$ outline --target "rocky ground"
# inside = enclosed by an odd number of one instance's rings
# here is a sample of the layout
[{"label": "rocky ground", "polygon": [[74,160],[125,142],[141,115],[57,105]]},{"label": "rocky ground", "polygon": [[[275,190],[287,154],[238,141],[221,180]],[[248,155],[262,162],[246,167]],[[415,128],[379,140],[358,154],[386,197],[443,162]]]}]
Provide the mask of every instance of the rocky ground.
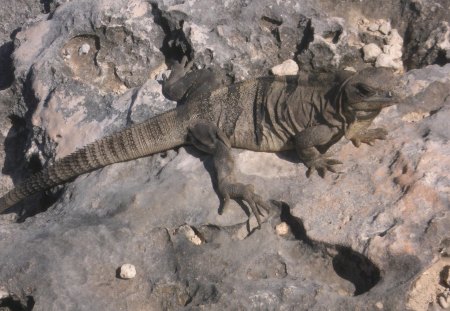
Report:
[{"label": "rocky ground", "polygon": [[272,73],[351,70],[372,66],[393,67],[401,76],[409,97],[400,105],[386,109],[374,122],[388,129],[388,140],[358,148],[343,140],[331,148],[335,156],[344,162],[340,174],[305,178],[305,167],[291,154],[271,154],[234,150],[240,181],[255,184],[256,191],[272,202],[272,209],[260,230],[253,230],[255,225],[246,208],[235,203],[222,215],[217,212],[220,204],[213,181],[211,158],[187,146],[127,163],[116,164],[77,178],[74,182],[29,199],[0,215],[0,310],[404,310],[450,310],[450,216],[449,212],[450,174],[450,0],[364,1],[303,0],[291,1],[122,0],[106,1],[70,0],[40,1],[22,0],[2,4],[0,28],[0,122],[3,166],[0,187],[3,193],[23,178],[93,140],[176,106],[161,94],[161,82],[173,63],[185,55],[194,60],[194,70],[209,66],[220,68],[234,81]]}]

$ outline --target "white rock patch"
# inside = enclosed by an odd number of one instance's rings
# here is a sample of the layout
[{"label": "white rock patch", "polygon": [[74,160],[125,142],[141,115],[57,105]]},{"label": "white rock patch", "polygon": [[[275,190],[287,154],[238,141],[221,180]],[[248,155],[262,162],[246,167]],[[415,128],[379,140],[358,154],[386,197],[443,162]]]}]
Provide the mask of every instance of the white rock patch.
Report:
[{"label": "white rock patch", "polygon": [[277,76],[288,75],[295,75],[299,72],[299,68],[297,64],[294,60],[289,59],[280,64],[275,66],[271,68],[271,72],[275,75]]},{"label": "white rock patch", "polygon": [[289,233],[289,227],[287,223],[285,222],[283,222],[279,224],[275,227],[276,234],[281,236],[285,235]]},{"label": "white rock patch", "polygon": [[81,55],[85,55],[89,53],[90,49],[90,45],[86,43],[82,44],[78,51],[78,54]]},{"label": "white rock patch", "polygon": [[382,53],[382,51],[380,47],[374,43],[369,43],[371,44],[368,44],[363,47],[364,61],[367,62],[372,62],[376,60],[378,56]]},{"label": "white rock patch", "polygon": [[123,264],[120,268],[120,278],[125,279],[131,279],[135,277],[136,275],[136,270],[134,265],[130,264]]}]

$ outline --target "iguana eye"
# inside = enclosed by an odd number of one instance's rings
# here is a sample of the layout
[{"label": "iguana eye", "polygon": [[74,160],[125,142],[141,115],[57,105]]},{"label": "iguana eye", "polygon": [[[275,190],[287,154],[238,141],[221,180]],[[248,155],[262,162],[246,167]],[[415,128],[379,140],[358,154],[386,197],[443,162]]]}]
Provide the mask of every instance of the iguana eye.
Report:
[{"label": "iguana eye", "polygon": [[355,85],[357,90],[362,96],[367,97],[373,96],[376,92],[372,88],[367,85],[362,83],[359,83]]}]

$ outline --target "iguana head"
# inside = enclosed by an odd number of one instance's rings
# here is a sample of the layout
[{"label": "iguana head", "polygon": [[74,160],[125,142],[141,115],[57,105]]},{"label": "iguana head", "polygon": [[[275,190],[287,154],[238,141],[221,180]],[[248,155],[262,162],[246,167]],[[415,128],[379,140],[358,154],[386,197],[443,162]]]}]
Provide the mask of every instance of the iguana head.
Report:
[{"label": "iguana head", "polygon": [[386,68],[366,68],[346,78],[341,86],[341,92],[344,97],[342,103],[344,112],[372,112],[379,111],[383,108],[398,103],[400,96],[397,91],[399,84],[399,77],[395,75],[393,70]]}]

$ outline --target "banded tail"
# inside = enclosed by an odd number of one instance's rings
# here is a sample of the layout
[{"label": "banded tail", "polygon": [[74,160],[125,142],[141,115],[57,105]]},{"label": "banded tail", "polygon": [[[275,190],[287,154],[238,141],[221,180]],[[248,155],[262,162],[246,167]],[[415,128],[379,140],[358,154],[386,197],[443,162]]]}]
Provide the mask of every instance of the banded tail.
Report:
[{"label": "banded tail", "polygon": [[94,142],[57,161],[52,165],[33,175],[19,184],[0,199],[0,213],[25,198],[36,193],[67,182],[78,176],[106,166],[114,163],[127,161],[171,149],[184,144],[186,139],[187,129],[186,123],[179,119],[180,113],[175,109],[150,119],[142,123],[134,125],[130,127]]}]

